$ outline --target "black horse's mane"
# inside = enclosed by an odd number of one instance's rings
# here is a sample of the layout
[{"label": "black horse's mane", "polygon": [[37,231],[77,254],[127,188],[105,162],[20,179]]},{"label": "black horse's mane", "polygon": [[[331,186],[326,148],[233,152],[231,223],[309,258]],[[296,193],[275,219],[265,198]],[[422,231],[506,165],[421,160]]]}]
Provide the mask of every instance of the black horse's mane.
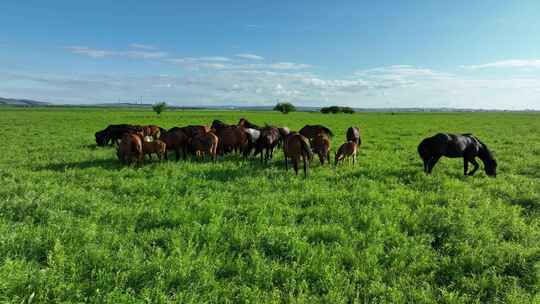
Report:
[{"label": "black horse's mane", "polygon": [[332,137],[334,136],[333,132],[328,128],[322,125],[313,125],[310,127],[317,127],[322,129]]}]

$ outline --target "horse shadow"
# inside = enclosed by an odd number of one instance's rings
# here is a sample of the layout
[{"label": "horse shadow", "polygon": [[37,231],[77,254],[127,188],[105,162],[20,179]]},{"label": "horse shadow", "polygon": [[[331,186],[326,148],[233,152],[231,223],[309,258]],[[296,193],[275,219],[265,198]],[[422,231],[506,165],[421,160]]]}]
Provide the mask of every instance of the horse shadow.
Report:
[{"label": "horse shadow", "polygon": [[97,160],[88,160],[77,162],[72,162],[52,163],[40,166],[34,167],[34,170],[39,171],[47,171],[64,172],[67,170],[75,169],[78,170],[83,170],[91,168],[98,168],[108,170],[117,170],[124,167],[118,160],[112,159],[101,159]]}]

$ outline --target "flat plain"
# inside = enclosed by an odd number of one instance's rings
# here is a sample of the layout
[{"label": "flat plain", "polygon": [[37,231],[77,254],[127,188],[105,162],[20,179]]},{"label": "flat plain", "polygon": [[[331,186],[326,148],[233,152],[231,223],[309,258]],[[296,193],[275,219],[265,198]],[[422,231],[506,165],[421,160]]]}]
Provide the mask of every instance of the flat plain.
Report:
[{"label": "flat plain", "polygon": [[[540,114],[528,113],[372,113],[340,114],[215,111],[168,111],[159,116],[146,110],[64,108],[44,109],[0,108],[0,128],[3,142],[0,162],[0,302],[192,303],[315,303],[540,303],[540,177]],[[269,165],[234,155],[223,156],[218,162],[190,160],[145,163],[140,169],[120,165],[112,148],[95,147],[94,132],[114,123],[156,124],[166,128],[191,124],[210,124],[214,118],[235,124],[242,116],[257,124],[267,123],[297,130],[306,124],[324,124],[334,132],[332,155],[344,140],[347,126],[360,126],[362,139],[357,165],[321,166],[315,157],[308,178],[284,170],[282,151],[277,152]],[[416,148],[421,139],[441,131],[476,134],[493,152],[499,164],[497,178],[487,177],[481,168],[474,177],[463,177],[461,159],[441,159],[431,176],[425,175]]]}]

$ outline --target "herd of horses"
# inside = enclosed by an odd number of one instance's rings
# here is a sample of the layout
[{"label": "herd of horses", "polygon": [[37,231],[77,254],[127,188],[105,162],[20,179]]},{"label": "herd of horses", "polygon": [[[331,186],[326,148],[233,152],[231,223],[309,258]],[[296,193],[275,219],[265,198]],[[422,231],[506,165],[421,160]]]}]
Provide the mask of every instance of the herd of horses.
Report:
[{"label": "herd of horses", "polygon": [[[267,163],[271,160],[276,149],[282,147],[285,158],[285,169],[288,170],[289,160],[298,175],[299,163],[303,163],[304,176],[308,176],[309,164],[316,153],[321,164],[330,163],[330,152],[332,139],[334,135],[330,129],[322,125],[306,125],[298,131],[292,131],[288,128],[268,125],[258,126],[241,117],[237,125],[230,125],[215,119],[210,126],[202,125],[190,125],[182,127],[174,127],[168,130],[155,125],[142,126],[126,124],[110,125],[104,129],[95,133],[95,138],[97,146],[116,145],[117,156],[121,163],[142,165],[146,154],[151,159],[153,153],[161,160],[168,160],[168,152],[174,152],[177,161],[181,158],[185,159],[190,155],[200,158],[209,157],[215,162],[219,156],[234,153],[241,154],[244,158],[260,156],[261,163]],[[464,158],[464,175],[473,175],[480,167],[474,158],[478,157],[482,160],[486,174],[490,176],[496,176],[497,163],[487,146],[471,134],[456,134],[439,133],[434,136],[424,139],[418,147],[418,152],[424,163],[424,171],[429,174],[442,156],[453,158],[460,157]],[[351,125],[346,132],[346,140],[337,150],[334,157],[335,167],[346,158],[355,165],[357,152],[362,142],[359,128]],[[472,171],[468,171],[469,162],[474,166]]]}]

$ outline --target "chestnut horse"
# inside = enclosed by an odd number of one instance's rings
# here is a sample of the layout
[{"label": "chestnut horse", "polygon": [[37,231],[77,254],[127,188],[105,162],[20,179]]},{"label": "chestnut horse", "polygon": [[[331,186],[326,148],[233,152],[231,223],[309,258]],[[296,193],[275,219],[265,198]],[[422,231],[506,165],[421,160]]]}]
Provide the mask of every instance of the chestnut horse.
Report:
[{"label": "chestnut horse", "polygon": [[284,143],[285,168],[288,170],[288,159],[290,158],[293,163],[293,167],[297,176],[298,172],[298,166],[300,158],[302,158],[304,166],[304,174],[306,178],[308,175],[308,171],[309,163],[312,158],[312,154],[309,142],[307,138],[297,132],[293,132],[288,135]]},{"label": "chestnut horse", "polygon": [[142,138],[139,134],[131,133],[127,133],[123,135],[123,136],[119,145],[117,149],[117,156],[122,163],[126,163],[130,165],[134,162],[140,166],[143,162],[143,157]]},{"label": "chestnut horse", "polygon": [[358,150],[358,146],[355,141],[348,141],[340,146],[335,156],[335,166],[337,166],[339,161],[340,161],[346,158],[352,158],[352,163],[355,164],[357,151]]}]

